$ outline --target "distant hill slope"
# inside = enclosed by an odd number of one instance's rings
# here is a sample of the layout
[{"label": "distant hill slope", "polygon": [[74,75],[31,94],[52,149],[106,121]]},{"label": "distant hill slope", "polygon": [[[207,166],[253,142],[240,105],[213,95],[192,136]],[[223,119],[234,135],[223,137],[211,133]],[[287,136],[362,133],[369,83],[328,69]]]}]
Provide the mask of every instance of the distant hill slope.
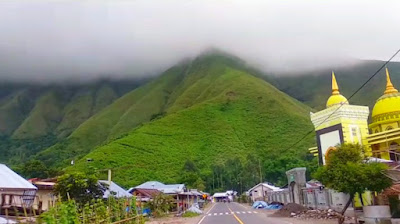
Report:
[{"label": "distant hill slope", "polygon": [[127,81],[100,81],[83,84],[55,84],[51,85],[2,83],[0,93],[0,152],[2,155],[0,162],[6,162],[12,164],[19,164],[38,152],[52,145],[70,135],[79,125],[111,103],[121,95],[135,88],[139,83],[133,80]]},{"label": "distant hill slope", "polygon": [[[98,137],[108,136],[110,142],[98,147],[78,161],[75,166],[68,169],[88,170],[112,168],[115,181],[125,186],[132,186],[148,180],[158,180],[168,182],[179,182],[179,172],[187,159],[195,161],[203,172],[209,172],[212,164],[219,164],[230,158],[238,157],[243,161],[249,153],[267,162],[286,161],[278,168],[282,171],[298,164],[282,158],[304,159],[307,155],[307,148],[314,143],[312,135],[294,148],[286,149],[312,128],[309,118],[310,108],[288,96],[266,82],[249,74],[236,59],[218,55],[201,56],[193,61],[172,68],[156,80],[129,93],[83,124],[70,136],[75,138],[92,142]],[[121,134],[120,130],[128,131],[126,135],[114,140],[109,136],[118,136],[113,133]],[[46,152],[49,157],[60,152],[50,147]],[[138,119],[147,122],[139,126]],[[73,148],[64,148],[68,153]],[[74,157],[76,151],[67,156]],[[92,162],[86,162],[88,157]]]},{"label": "distant hill slope", "polygon": [[[311,107],[319,110],[324,108],[327,100],[331,94],[331,71],[334,70],[340,90],[341,94],[348,97],[352,94],[371,76],[385,63],[381,61],[359,61],[361,62],[353,66],[333,68],[306,73],[289,74],[290,76],[283,74],[278,74],[274,76],[263,77],[282,91]],[[371,110],[377,99],[382,96],[386,85],[386,80],[385,71],[384,69],[373,79],[356,95],[350,100],[351,104],[370,106]],[[400,89],[400,62],[392,62],[387,65],[390,72],[392,81],[396,88]]]}]

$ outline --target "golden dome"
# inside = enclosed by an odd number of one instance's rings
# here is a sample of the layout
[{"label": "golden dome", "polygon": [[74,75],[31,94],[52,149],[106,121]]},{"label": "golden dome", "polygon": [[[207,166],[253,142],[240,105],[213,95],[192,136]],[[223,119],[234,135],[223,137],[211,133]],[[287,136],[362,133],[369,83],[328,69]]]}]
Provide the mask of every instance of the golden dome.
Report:
[{"label": "golden dome", "polygon": [[327,107],[327,108],[335,105],[344,104],[349,104],[347,99],[344,96],[340,94],[338,85],[337,84],[334,72],[332,70],[332,94],[329,98],[326,105]]},{"label": "golden dome", "polygon": [[[396,119],[396,116],[392,116],[390,115],[400,114],[400,94],[397,89],[395,89],[390,79],[390,77],[388,69],[386,67],[386,76],[387,82],[386,89],[383,96],[380,97],[377,101],[372,111],[372,116],[373,122],[374,122],[378,121],[377,116],[382,117],[378,120],[387,120]],[[399,119],[398,116],[397,119]]]}]

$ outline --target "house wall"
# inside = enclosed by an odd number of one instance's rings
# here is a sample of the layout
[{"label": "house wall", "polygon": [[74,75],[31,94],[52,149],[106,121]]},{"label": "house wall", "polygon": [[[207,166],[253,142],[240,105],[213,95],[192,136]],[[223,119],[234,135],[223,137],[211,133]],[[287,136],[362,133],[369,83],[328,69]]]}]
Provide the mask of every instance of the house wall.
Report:
[{"label": "house wall", "polygon": [[52,190],[38,190],[36,194],[37,198],[35,200],[35,208],[39,209],[39,205],[41,202],[42,207],[41,207],[43,211],[47,211],[49,208],[53,207],[56,201],[56,197],[53,194]]},{"label": "house wall", "polygon": [[256,187],[250,192],[252,195],[251,197],[252,201],[261,200],[263,199],[263,193],[262,193],[264,190],[264,197],[267,197],[267,192],[271,191],[271,189],[267,187],[263,186],[260,186],[262,185]]}]

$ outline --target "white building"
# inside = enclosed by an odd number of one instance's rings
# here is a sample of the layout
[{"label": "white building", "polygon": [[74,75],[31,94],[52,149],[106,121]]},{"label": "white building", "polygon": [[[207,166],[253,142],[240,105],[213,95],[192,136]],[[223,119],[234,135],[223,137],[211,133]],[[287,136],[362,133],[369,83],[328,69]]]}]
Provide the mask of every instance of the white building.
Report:
[{"label": "white building", "polygon": [[16,207],[21,207],[23,206],[27,208],[31,207],[35,198],[37,189],[36,187],[19,175],[5,165],[0,163],[0,205],[2,209],[3,209],[15,206]]},{"label": "white building", "polygon": [[252,201],[263,200],[265,197],[265,201],[267,198],[268,192],[273,192],[282,191],[282,189],[271,184],[267,183],[260,183],[248,190],[248,191],[250,198],[251,196]]}]

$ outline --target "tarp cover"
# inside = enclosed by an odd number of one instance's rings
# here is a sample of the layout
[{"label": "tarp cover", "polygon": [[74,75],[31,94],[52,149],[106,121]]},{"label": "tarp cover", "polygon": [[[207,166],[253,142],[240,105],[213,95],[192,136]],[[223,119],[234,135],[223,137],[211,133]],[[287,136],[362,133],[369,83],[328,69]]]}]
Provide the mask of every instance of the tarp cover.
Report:
[{"label": "tarp cover", "polygon": [[13,224],[18,222],[12,220],[1,217],[0,218],[0,224]]},{"label": "tarp cover", "polygon": [[198,204],[196,203],[194,203],[187,211],[193,212],[194,213],[201,214],[203,213],[200,209]]},{"label": "tarp cover", "polygon": [[29,182],[19,175],[3,164],[0,164],[0,190],[37,190],[37,188]]},{"label": "tarp cover", "polygon": [[266,202],[262,201],[256,201],[254,202],[252,207],[256,209],[263,209],[272,210],[281,209],[282,207],[282,205],[278,204],[267,204]]}]

